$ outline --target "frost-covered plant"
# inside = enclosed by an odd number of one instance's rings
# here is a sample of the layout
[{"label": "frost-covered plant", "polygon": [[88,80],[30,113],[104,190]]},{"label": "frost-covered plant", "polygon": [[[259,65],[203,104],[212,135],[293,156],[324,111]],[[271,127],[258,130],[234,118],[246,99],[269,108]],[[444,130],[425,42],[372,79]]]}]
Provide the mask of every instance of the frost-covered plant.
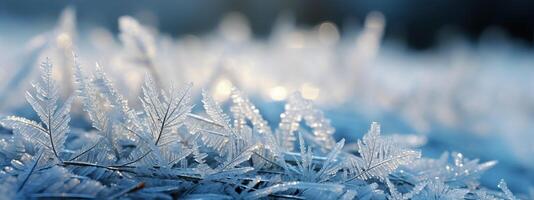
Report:
[{"label": "frost-covered plant", "polygon": [[[52,64],[48,59],[41,65],[42,75],[40,82],[33,84],[33,91],[27,93],[27,100],[39,117],[40,122],[16,116],[8,116],[1,120],[1,125],[13,131],[12,137],[0,141],[0,152],[3,169],[0,173],[0,191],[9,199],[43,198],[136,199],[456,199],[476,197],[481,199],[502,198],[517,199],[502,181],[499,185],[503,192],[491,191],[479,186],[478,181],[480,174],[495,164],[494,161],[478,164],[478,160],[468,160],[458,153],[453,153],[454,163],[448,164],[448,153],[437,160],[421,157],[421,152],[396,137],[381,136],[379,123],[372,122],[369,132],[355,144],[355,152],[344,151],[345,140],[335,141],[329,120],[307,100],[297,93],[291,96],[283,114],[278,128],[273,131],[259,111],[243,93],[234,88],[231,97],[230,115],[226,114],[220,104],[205,91],[201,92],[205,113],[192,113],[193,103],[190,84],[180,89],[172,86],[167,90],[161,90],[148,74],[145,80],[140,99],[142,107],[139,111],[132,108],[107,77],[102,68],[98,66],[96,72],[88,76],[82,70],[75,57],[73,70],[77,96],[92,126],[91,130],[80,130],[70,127],[70,109],[75,99],[71,97],[64,101],[59,98],[58,87],[52,77]],[[303,119],[308,127],[300,127]]]}]

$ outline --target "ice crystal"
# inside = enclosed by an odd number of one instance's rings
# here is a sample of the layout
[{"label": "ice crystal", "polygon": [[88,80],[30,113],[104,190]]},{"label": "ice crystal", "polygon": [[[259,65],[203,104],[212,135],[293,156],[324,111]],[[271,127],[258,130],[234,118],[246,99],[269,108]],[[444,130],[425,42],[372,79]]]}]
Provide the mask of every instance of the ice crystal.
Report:
[{"label": "ice crystal", "polygon": [[415,200],[444,200],[463,199],[465,196],[469,191],[468,189],[462,189],[452,188],[447,185],[441,181],[439,180],[429,182],[426,186],[425,189],[421,191],[421,193],[413,198]]},{"label": "ice crystal", "polygon": [[507,184],[506,183],[502,178],[498,185],[499,188],[503,191],[504,195],[507,200],[517,200],[517,199],[513,194],[508,188]]},{"label": "ice crystal", "polygon": [[322,112],[314,108],[312,102],[303,98],[298,92],[289,97],[288,102],[285,107],[285,112],[281,116],[281,121],[277,132],[280,143],[284,147],[289,151],[293,151],[293,142],[296,140],[294,135],[296,131],[298,131],[300,121],[304,119],[307,125],[312,127],[315,140],[319,143],[321,147],[329,149],[333,147],[335,143],[332,137],[334,130],[330,125],[329,121],[323,117]]},{"label": "ice crystal", "polygon": [[69,130],[69,124],[70,118],[69,114],[72,101],[72,97],[65,101],[64,106],[58,107],[58,88],[52,77],[52,65],[48,60],[41,64],[42,74],[41,80],[39,83],[33,84],[34,92],[27,92],[26,97],[27,101],[37,113],[44,126],[30,120],[13,116],[8,117],[2,121],[2,125],[18,130],[21,135],[29,142],[33,143],[43,148],[50,149],[55,156],[55,158],[61,160],[60,154],[66,139],[66,134]]},{"label": "ice crystal", "polygon": [[420,152],[412,149],[406,148],[399,144],[397,144],[389,138],[382,137],[380,134],[380,124],[373,122],[369,131],[363,138],[364,139],[358,141],[358,151],[361,157],[351,156],[349,158],[349,163],[353,169],[354,177],[350,179],[359,178],[366,180],[372,178],[384,179],[392,172],[401,165],[409,164],[421,156]]}]

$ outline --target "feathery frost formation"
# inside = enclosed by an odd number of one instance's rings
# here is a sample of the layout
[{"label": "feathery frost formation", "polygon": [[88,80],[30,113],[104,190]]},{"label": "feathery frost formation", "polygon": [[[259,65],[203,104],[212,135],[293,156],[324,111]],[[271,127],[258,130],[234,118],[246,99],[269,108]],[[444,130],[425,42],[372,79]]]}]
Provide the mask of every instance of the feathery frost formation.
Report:
[{"label": "feathery frost formation", "polygon": [[[355,144],[345,146],[345,140],[336,141],[333,137],[334,130],[321,111],[317,110],[310,101],[295,93],[289,99],[277,129],[273,130],[258,110],[243,93],[234,88],[231,94],[230,115],[226,114],[220,104],[206,91],[202,91],[202,103],[205,113],[192,113],[193,105],[191,83],[179,88],[172,86],[165,90],[159,89],[160,84],[148,75],[142,88],[141,110],[132,109],[122,95],[118,92],[99,65],[93,74],[85,74],[74,57],[74,78],[77,98],[60,99],[58,92],[59,88],[52,78],[52,65],[48,59],[42,65],[42,79],[33,85],[33,90],[26,94],[27,100],[39,117],[39,121],[13,116],[2,118],[1,125],[13,131],[12,137],[0,140],[0,153],[2,169],[0,173],[0,191],[6,199],[50,198],[117,199],[403,199],[517,199],[502,180],[498,185],[502,192],[490,190],[480,186],[478,179],[483,172],[495,165],[495,160],[483,163],[465,158],[459,153],[452,153],[453,162],[449,162],[449,153],[444,153],[440,159],[421,158],[421,152],[397,137],[380,135],[380,124],[373,122],[367,134]],[[71,104],[76,108],[78,100],[92,126],[91,130],[79,130],[69,126]]]}]

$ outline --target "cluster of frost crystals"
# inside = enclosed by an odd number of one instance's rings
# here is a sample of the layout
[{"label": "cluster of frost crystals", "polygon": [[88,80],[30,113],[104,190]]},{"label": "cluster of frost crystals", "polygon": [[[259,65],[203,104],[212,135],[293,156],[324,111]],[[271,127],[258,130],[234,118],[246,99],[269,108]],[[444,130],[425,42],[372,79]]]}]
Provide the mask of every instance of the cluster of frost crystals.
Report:
[{"label": "cluster of frost crystals", "polygon": [[410,177],[409,179],[414,179],[414,182],[421,182],[428,181],[439,178],[453,186],[473,188],[479,186],[478,180],[483,173],[497,164],[497,161],[491,161],[480,163],[478,159],[471,160],[464,158],[461,153],[453,152],[452,155],[452,163],[449,162],[449,153],[446,152],[441,155],[439,159],[429,159],[425,158],[415,161],[412,165],[403,167],[402,167],[397,176]]},{"label": "cluster of frost crystals", "polygon": [[[380,13],[370,13],[358,30],[340,32],[334,23],[324,22],[311,29],[300,28],[291,17],[281,17],[274,26],[271,36],[261,41],[251,36],[251,31],[244,18],[234,14],[222,20],[220,26],[211,33],[204,35],[189,35],[172,38],[159,32],[148,24],[144,24],[129,16],[121,16],[118,20],[118,34],[100,27],[83,29],[83,34],[78,34],[76,23],[76,14],[73,9],[68,9],[60,15],[57,26],[46,32],[38,34],[24,45],[0,45],[2,69],[5,73],[0,74],[0,110],[5,114],[30,108],[21,100],[37,74],[37,64],[47,56],[55,61],[54,76],[63,86],[59,92],[64,99],[76,89],[71,86],[73,70],[71,66],[74,62],[71,53],[75,49],[86,57],[83,64],[92,66],[94,60],[106,67],[107,73],[114,79],[115,87],[124,92],[122,100],[127,100],[131,106],[141,107],[138,96],[142,96],[142,86],[145,74],[150,74],[158,88],[168,88],[170,82],[195,82],[192,91],[198,91],[204,87],[218,102],[230,98],[232,86],[237,87],[258,99],[280,101],[288,101],[293,91],[301,90],[302,96],[329,109],[330,116],[343,116],[347,113],[360,116],[355,122],[349,121],[335,124],[338,130],[354,130],[353,124],[378,119],[390,125],[403,126],[403,130],[428,135],[454,150],[460,150],[469,155],[484,157],[485,152],[509,166],[534,169],[533,150],[534,141],[530,133],[534,128],[532,110],[534,99],[534,93],[530,92],[534,81],[534,60],[529,50],[512,45],[510,41],[501,43],[481,41],[480,46],[473,46],[460,42],[446,42],[434,51],[422,54],[417,54],[387,43],[381,43],[386,20]],[[289,114],[283,133],[294,137],[278,142],[289,148],[297,140],[289,118],[297,119]],[[335,144],[328,139],[330,126],[316,127],[319,143],[326,143],[328,148]],[[10,38],[3,37],[1,33],[14,31],[15,35],[27,29],[1,28],[0,33],[0,40],[12,43]],[[474,141],[482,146],[495,147],[484,151],[469,148],[464,141]],[[315,120],[321,121],[320,115],[314,114]],[[81,114],[79,109],[73,109],[76,115]],[[503,142],[508,148],[498,148]],[[322,123],[311,123],[309,127]],[[404,129],[404,122],[409,129]]]},{"label": "cluster of frost crystals", "polygon": [[[481,186],[478,181],[482,173],[497,163],[492,161],[482,163],[464,158],[461,153],[453,153],[451,163],[447,152],[439,159],[421,157],[421,152],[411,143],[396,137],[382,135],[379,123],[372,122],[367,133],[355,143],[346,143],[345,138],[337,141],[331,135],[335,132],[327,118],[307,99],[297,92],[289,98],[279,126],[274,131],[243,91],[231,89],[230,113],[225,112],[225,106],[213,98],[207,90],[202,91],[201,104],[205,111],[193,112],[195,103],[191,83],[180,87],[172,86],[162,90],[151,76],[147,75],[141,88],[140,106],[133,108],[123,95],[124,91],[118,90],[100,65],[95,72],[85,73],[74,55],[72,69],[75,73],[70,84],[77,92],[64,99],[58,92],[63,85],[54,80],[52,62],[47,60],[41,64],[42,77],[27,94],[27,100],[38,116],[35,120],[14,116],[3,117],[0,121],[2,126],[12,132],[0,141],[0,190],[6,199],[56,198],[77,199],[341,199],[519,199],[511,192],[503,180],[497,186],[503,191],[495,191]],[[71,124],[71,105],[82,113],[83,121],[91,128],[80,128]]]}]

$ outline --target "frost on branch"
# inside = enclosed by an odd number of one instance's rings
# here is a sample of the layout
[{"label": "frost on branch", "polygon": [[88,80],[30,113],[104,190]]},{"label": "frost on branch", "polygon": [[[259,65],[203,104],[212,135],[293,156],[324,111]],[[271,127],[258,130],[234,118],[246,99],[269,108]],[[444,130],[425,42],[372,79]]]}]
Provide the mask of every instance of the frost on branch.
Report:
[{"label": "frost on branch", "polygon": [[[438,159],[422,158],[420,151],[415,149],[420,143],[408,142],[400,136],[381,136],[379,123],[372,123],[368,133],[355,143],[351,144],[342,139],[336,143],[332,136],[334,131],[329,121],[310,101],[303,98],[297,93],[290,97],[278,128],[274,131],[244,93],[234,88],[231,95],[230,115],[224,112],[225,108],[203,90],[202,97],[204,112],[192,113],[193,104],[191,83],[181,87],[172,86],[163,91],[149,74],[142,88],[139,108],[132,108],[98,64],[95,72],[86,74],[74,57],[74,85],[88,124],[92,125],[89,131],[69,126],[72,97],[63,102],[59,97],[58,87],[52,77],[52,64],[48,61],[42,64],[42,78],[27,95],[28,102],[37,114],[40,122],[16,116],[9,116],[2,119],[2,126],[12,130],[13,136],[0,140],[1,169],[0,174],[0,191],[8,199],[46,198],[125,199],[383,199],[513,199],[517,199],[502,181],[499,185],[500,192],[481,187],[478,180],[483,172],[495,165],[496,161],[482,162],[466,159],[459,153],[452,153],[452,164],[447,153]],[[300,125],[303,120],[310,131]],[[345,142],[349,148],[344,149]]]}]

